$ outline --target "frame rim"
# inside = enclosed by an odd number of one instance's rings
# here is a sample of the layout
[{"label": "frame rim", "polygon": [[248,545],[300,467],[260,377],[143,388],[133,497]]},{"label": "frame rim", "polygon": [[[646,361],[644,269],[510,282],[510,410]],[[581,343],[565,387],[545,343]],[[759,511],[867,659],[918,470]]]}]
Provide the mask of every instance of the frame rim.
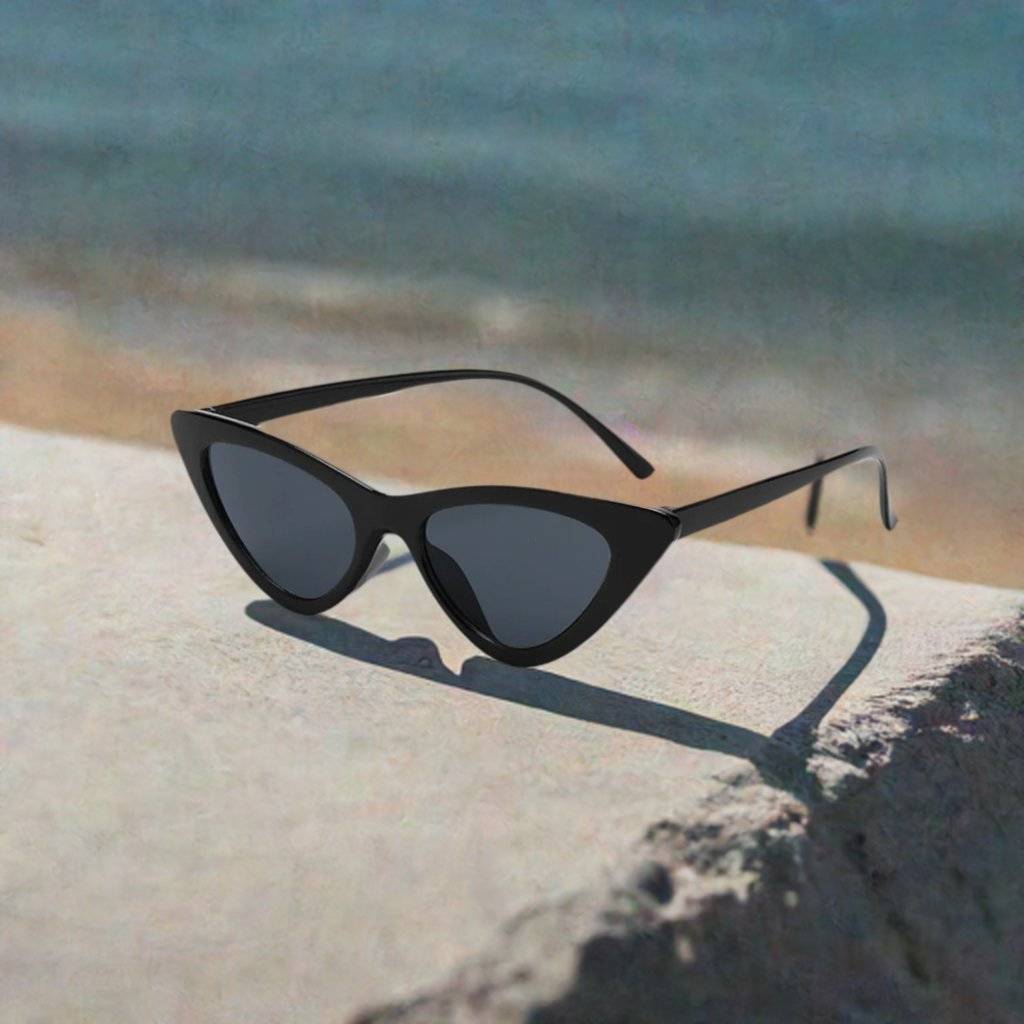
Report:
[{"label": "frame rim", "polygon": [[[640,506],[601,498],[537,488],[503,485],[472,485],[392,495],[376,489],[311,452],[250,424],[209,409],[178,410],[170,418],[175,441],[192,483],[209,518],[236,561],[256,585],[273,600],[298,614],[315,615],[336,605],[356,588],[385,534],[397,534],[407,546],[429,590],[461,633],[484,653],[507,664],[526,667],[545,663],[571,652],[605,625],[634,591],[679,533],[679,519],[671,509]],[[526,648],[508,647],[469,623],[440,586],[426,550],[425,528],[430,515],[445,508],[498,502],[540,509],[574,518],[597,530],[608,543],[612,557],[601,586],[579,616],[556,636],[541,644]],[[336,493],[350,510],[356,528],[355,550],[350,566],[332,590],[317,598],[302,598],[278,586],[257,564],[238,537],[218,496],[209,466],[208,449],[217,441],[252,447],[309,473]]]}]

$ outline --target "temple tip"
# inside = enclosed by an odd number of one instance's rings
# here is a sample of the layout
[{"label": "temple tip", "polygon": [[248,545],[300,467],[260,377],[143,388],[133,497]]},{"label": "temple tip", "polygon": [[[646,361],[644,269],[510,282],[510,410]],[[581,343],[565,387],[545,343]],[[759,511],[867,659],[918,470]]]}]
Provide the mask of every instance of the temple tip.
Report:
[{"label": "temple tip", "polygon": [[654,468],[649,462],[638,455],[632,466],[630,467],[635,476],[640,479],[646,479],[654,473]]},{"label": "temple tip", "polygon": [[812,534],[815,529],[818,517],[822,487],[822,483],[821,479],[817,479],[811,484],[810,493],[805,518],[805,524],[808,534]]},{"label": "temple tip", "polygon": [[592,420],[595,430],[603,440],[607,446],[635,477],[642,479],[649,477],[654,471],[653,465],[623,439],[598,421]]}]

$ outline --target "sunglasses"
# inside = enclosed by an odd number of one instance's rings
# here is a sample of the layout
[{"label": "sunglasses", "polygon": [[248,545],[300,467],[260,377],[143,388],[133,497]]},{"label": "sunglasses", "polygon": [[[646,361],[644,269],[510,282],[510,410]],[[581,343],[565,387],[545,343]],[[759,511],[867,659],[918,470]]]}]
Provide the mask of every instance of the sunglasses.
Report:
[{"label": "sunglasses", "polygon": [[881,519],[888,530],[894,529],[884,459],[875,447],[864,447],[694,503],[674,508],[649,508],[547,490],[507,486],[471,486],[398,496],[382,493],[292,444],[257,429],[264,421],[421,385],[469,379],[507,380],[537,389],[564,405],[589,427],[637,478],[649,477],[654,468],[626,442],[571,399],[542,383],[518,374],[481,370],[448,370],[368,378],[268,394],[194,411],[176,411],[171,420],[175,440],[190,478],[217,531],[242,568],[267,595],[295,613],[314,614],[330,608],[370,577],[386,559],[385,534],[397,534],[404,541],[434,596],[457,627],[483,652],[505,663],[521,666],[542,664],[570,652],[596,632],[628,598],[673,541],[741,515],[806,486],[811,487],[806,526],[814,529],[823,478],[837,469],[869,459],[878,464]]}]

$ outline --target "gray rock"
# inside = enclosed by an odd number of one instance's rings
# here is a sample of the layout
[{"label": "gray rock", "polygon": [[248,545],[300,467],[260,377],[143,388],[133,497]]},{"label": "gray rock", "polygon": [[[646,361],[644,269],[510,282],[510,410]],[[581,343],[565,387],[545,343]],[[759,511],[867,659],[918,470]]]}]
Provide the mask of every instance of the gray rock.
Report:
[{"label": "gray rock", "polygon": [[[792,800],[760,769],[743,774],[685,818],[660,822],[649,830],[633,857],[660,858],[677,891],[667,908],[624,898],[621,890],[593,891],[513,925],[488,953],[457,972],[432,994],[358,1017],[360,1022],[527,1021],[533,1024],[755,1020],[760,1022],[1013,1021],[1024,1019],[1024,981],[1020,969],[1024,940],[1024,636],[1018,632],[950,669],[943,678],[922,681],[917,692],[822,730],[808,756],[811,777],[824,760],[848,766],[810,799]],[[547,975],[547,949],[558,937],[575,952],[562,986]]]},{"label": "gray rock", "polygon": [[222,550],[171,453],[0,427],[3,766],[0,776],[0,975],[9,1019],[485,1021],[760,1021],[1021,1020],[1024,1010],[1019,969],[1024,943],[1021,594],[782,552],[690,541],[669,554],[626,607],[588,646],[544,670],[512,670],[476,655],[434,606],[413,567],[396,560],[325,617],[297,618],[262,599]]}]

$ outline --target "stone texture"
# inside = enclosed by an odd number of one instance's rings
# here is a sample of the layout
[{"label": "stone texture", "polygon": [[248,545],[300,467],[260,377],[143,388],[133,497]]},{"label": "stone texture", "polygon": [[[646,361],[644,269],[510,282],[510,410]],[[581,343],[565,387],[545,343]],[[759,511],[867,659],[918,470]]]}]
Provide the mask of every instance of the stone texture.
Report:
[{"label": "stone texture", "polygon": [[806,754],[802,794],[794,800],[792,784],[764,764],[736,776],[692,813],[655,823],[625,861],[639,861],[644,878],[657,863],[672,893],[668,901],[637,886],[636,874],[595,887],[512,922],[496,942],[427,995],[359,1016],[360,1024],[414,1024],[443,1021],[527,1021],[531,1024],[739,1021],[778,1022],[1017,1022],[1024,1018],[1024,739],[1024,637],[994,643],[940,677],[923,679],[915,690],[822,729]]},{"label": "stone texture", "polygon": [[543,670],[511,670],[478,655],[448,623],[402,555],[328,615],[303,620],[263,600],[222,549],[172,454],[0,426],[0,573],[2,747],[0,857],[0,974],[8,1020],[466,1020],[507,1021],[897,1020],[1020,1019],[1023,893],[1021,594],[766,550],[689,541],[670,552],[624,610],[585,648]]}]

